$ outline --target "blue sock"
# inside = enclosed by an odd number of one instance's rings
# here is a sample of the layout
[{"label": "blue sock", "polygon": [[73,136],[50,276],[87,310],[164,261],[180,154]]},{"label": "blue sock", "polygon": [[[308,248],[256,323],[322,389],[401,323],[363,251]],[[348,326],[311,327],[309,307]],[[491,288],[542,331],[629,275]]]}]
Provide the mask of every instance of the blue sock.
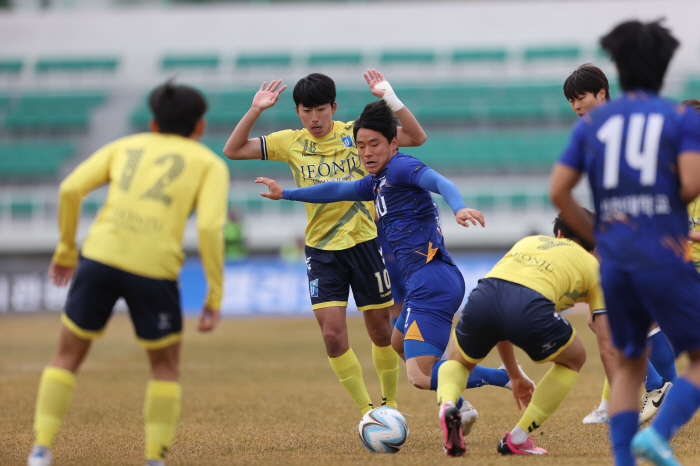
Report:
[{"label": "blue sock", "polygon": [[672,348],[668,340],[662,332],[658,331],[653,335],[647,338],[647,342],[651,344],[649,356],[649,359],[659,374],[668,381],[675,382],[677,375],[675,363],[675,356]]},{"label": "blue sock", "polygon": [[[435,391],[437,390],[438,376],[438,372],[439,368],[442,364],[446,362],[446,360],[438,360],[433,366],[431,376],[431,385],[430,390]],[[455,408],[460,409],[462,406],[464,401],[463,397],[460,396]]]},{"label": "blue sock", "polygon": [[509,379],[506,371],[504,370],[486,367],[477,365],[470,373],[466,389],[476,388],[485,385],[491,385],[503,387],[509,382]]},{"label": "blue sock", "polygon": [[609,423],[609,428],[611,441],[610,441],[613,451],[616,466],[634,466],[635,462],[631,450],[631,440],[637,431],[639,414],[637,411],[622,411],[611,417]]},{"label": "blue sock", "polygon": [[686,379],[681,377],[676,379],[676,382],[669,391],[664,402],[655,419],[653,420],[652,425],[659,435],[668,441],[677,431],[681,427],[692,417],[697,409],[700,405],[700,390],[692,384]]},{"label": "blue sock", "polygon": [[646,377],[644,381],[645,390],[648,391],[659,389],[663,386],[663,379],[649,360],[647,360],[647,373]]}]

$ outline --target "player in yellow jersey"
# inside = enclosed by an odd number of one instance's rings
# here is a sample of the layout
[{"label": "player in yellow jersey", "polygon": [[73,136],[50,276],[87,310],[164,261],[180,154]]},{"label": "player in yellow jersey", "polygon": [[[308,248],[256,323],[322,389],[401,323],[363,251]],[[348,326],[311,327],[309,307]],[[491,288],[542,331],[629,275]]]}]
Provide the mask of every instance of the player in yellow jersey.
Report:
[{"label": "player in yellow jersey", "polygon": [[[459,427],[459,414],[454,405],[463,391],[471,371],[496,345],[512,383],[513,394],[519,407],[522,402],[527,408],[518,423],[499,443],[497,449],[502,454],[543,455],[547,451],[535,446],[529,434],[540,426],[555,411],[571,389],[586,358],[584,347],[578,334],[559,313],[579,302],[587,302],[592,312],[605,309],[600,283],[598,262],[591,252],[594,246],[586,244],[558,217],[555,223],[556,238],[542,235],[527,237],[521,240],[500,260],[471,293],[450,341],[449,360],[441,366],[438,376],[438,398],[446,452],[450,457],[462,454],[466,448]],[[553,366],[536,387],[521,374],[515,361],[513,344],[523,349],[535,363],[554,362]]]},{"label": "player in yellow jersey", "polygon": [[[197,141],[204,131],[205,123],[203,119],[207,106],[203,97],[193,89],[168,83],[151,92],[149,103],[155,117],[150,123],[151,132],[124,137],[104,146],[82,163],[61,183],[59,197],[60,238],[48,273],[55,285],[64,286],[72,280],[64,312],[59,342],[53,357],[41,376],[34,423],[34,447],[28,459],[28,466],[47,466],[51,464],[51,446],[71,402],[77,372],[93,340],[104,331],[116,300],[122,296],[126,301],[138,340],[148,353],[152,377],[147,387],[144,407],[146,459],[149,466],[163,466],[165,454],[172,442],[180,411],[179,360],[182,320],[177,279],[184,256],[181,246],[186,220],[194,208],[197,213],[200,255],[208,282],[208,290],[199,321],[199,331],[210,331],[217,325],[222,294],[223,244],[222,230],[226,217],[229,181],[228,168],[221,158]],[[107,198],[79,252],[75,236],[82,198],[90,191],[105,184],[109,187]]]},{"label": "player in yellow jersey", "polygon": [[[689,226],[689,236],[692,260],[697,270],[700,272],[700,197],[688,204]],[[693,108],[700,116],[700,100],[693,99],[683,101],[683,104]]]},{"label": "player in yellow jersey", "polygon": [[[359,310],[363,312],[366,327],[372,343],[373,359],[380,381],[383,403],[396,408],[396,391],[398,380],[399,355],[391,348],[391,326],[389,308],[393,303],[391,289],[377,239],[373,202],[345,202],[318,204],[307,203],[306,251],[307,269],[312,307],[320,327],[331,366],[351,398],[364,415],[373,406],[362,376],[362,367],[349,345],[346,318],[347,295],[351,287]],[[297,186],[303,187],[331,181],[359,180],[368,173],[360,160],[353,137],[353,122],[344,123],[332,120],[337,108],[335,84],[328,76],[315,73],[297,81],[293,93],[296,111],[303,125],[303,130],[286,130],[249,140],[250,130],[262,112],[276,103],[280,93],[287,88],[278,80],[263,84],[255,96],[250,109],[236,126],[224,148],[224,155],[235,160],[254,159],[284,161],[290,166]],[[369,70],[364,75],[373,95],[385,100],[399,119],[398,143],[400,147],[421,145],[426,139],[425,133],[413,115],[400,101],[380,72]]]}]

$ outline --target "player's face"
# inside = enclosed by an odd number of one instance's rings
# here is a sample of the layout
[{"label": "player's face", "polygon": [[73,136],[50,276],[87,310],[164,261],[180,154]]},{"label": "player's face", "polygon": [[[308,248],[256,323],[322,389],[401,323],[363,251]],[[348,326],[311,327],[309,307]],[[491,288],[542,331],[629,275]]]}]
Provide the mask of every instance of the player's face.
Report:
[{"label": "player's face", "polygon": [[314,107],[307,107],[301,104],[296,107],[297,114],[301,120],[304,127],[310,132],[313,137],[318,138],[328,135],[331,131],[333,126],[332,116],[336,111],[337,105],[335,102],[332,104],[325,104]]},{"label": "player's face", "polygon": [[605,102],[605,90],[601,89],[596,95],[592,92],[587,92],[584,94],[580,94],[574,98],[569,100],[572,110],[580,117],[584,116],[600,104]]},{"label": "player's face", "polygon": [[397,138],[395,136],[390,143],[384,135],[383,136],[380,132],[366,128],[360,128],[357,133],[356,142],[358,153],[363,164],[372,175],[380,173],[386,166],[391,158],[396,152],[398,148]]}]

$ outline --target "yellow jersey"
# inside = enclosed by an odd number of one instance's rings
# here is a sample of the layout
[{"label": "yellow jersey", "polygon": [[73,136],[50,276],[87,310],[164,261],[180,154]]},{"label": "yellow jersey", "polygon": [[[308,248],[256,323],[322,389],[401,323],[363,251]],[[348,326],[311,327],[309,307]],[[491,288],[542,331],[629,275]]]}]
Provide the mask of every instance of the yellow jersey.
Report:
[{"label": "yellow jersey", "polygon": [[156,279],[177,280],[184,257],[181,245],[186,221],[194,208],[197,212],[197,223],[200,255],[209,287],[205,304],[212,309],[219,309],[222,295],[224,247],[222,229],[226,219],[229,184],[229,169],[223,160],[198,141],[177,135],[156,133],[142,133],[119,139],[101,148],[78,166],[61,184],[59,198],[59,218],[60,240],[53,257],[55,264],[71,267],[77,265],[78,251],[75,239],[81,199],[90,191],[104,184],[109,185],[105,204],[99,212],[82,246],[82,256],[130,273]]},{"label": "yellow jersey", "polygon": [[505,280],[522,285],[536,291],[554,303],[556,311],[565,310],[580,302],[588,303],[591,313],[605,309],[599,274],[599,263],[595,257],[578,244],[568,239],[559,239],[543,235],[527,237],[516,243],[513,247],[493,268],[485,277]]},{"label": "yellow jersey", "polygon": [[[689,221],[689,231],[700,232],[700,196],[687,206]],[[696,242],[690,241],[691,251],[691,259],[695,265],[696,269],[700,270],[700,243]]]},{"label": "yellow jersey", "polygon": [[[306,187],[330,181],[340,181],[359,180],[368,174],[359,157],[353,140],[353,122],[345,123],[334,121],[332,132],[321,138],[315,138],[306,129],[280,131],[261,138],[262,160],[284,161],[290,166],[297,187]],[[374,207],[372,201],[362,202],[343,201],[334,203],[319,204],[305,203],[308,221],[305,233],[306,242],[308,246],[324,250],[344,250],[376,237],[377,233],[374,221]]]}]

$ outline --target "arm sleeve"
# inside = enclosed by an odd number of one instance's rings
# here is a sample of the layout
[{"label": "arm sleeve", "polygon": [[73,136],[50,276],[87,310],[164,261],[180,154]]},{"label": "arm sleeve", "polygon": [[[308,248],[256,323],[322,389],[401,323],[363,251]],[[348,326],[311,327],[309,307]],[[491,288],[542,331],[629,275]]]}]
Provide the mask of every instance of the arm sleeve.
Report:
[{"label": "arm sleeve", "polygon": [[682,128],[681,141],[679,147],[679,154],[685,152],[700,152],[700,118],[692,108],[687,108],[683,119]]},{"label": "arm sleeve", "polygon": [[420,176],[417,180],[418,186],[429,191],[440,194],[452,209],[455,214],[460,210],[466,208],[462,197],[456,186],[450,181],[432,169],[428,168],[421,172]]},{"label": "arm sleeve", "polygon": [[83,162],[64,179],[59,188],[58,213],[59,235],[59,241],[53,256],[53,262],[60,266],[73,267],[77,265],[78,259],[78,249],[75,238],[82,200],[86,194],[109,181],[109,167],[112,156],[116,149],[114,142],[100,149]]},{"label": "arm sleeve", "polygon": [[566,148],[557,161],[579,172],[584,172],[584,154],[582,149],[583,147],[584,133],[586,126],[586,121],[579,121],[574,128]]},{"label": "arm sleeve", "polygon": [[290,130],[284,130],[278,132],[272,133],[266,136],[262,136],[259,138],[261,142],[261,150],[262,154],[261,159],[264,160],[287,161],[289,157],[289,152],[287,149],[294,136],[294,131]]},{"label": "arm sleeve", "polygon": [[228,200],[229,182],[229,171],[226,163],[212,163],[202,181],[196,202],[199,251],[208,286],[205,304],[208,308],[219,310],[223,293],[223,272],[224,252],[223,229],[225,223]]},{"label": "arm sleeve", "polygon": [[368,197],[361,195],[362,191],[358,192],[356,186],[364,181],[364,177],[362,180],[342,182],[328,182],[318,185],[294,189],[283,189],[283,199],[313,203],[329,203],[341,201],[361,201],[372,200],[372,196]]}]

